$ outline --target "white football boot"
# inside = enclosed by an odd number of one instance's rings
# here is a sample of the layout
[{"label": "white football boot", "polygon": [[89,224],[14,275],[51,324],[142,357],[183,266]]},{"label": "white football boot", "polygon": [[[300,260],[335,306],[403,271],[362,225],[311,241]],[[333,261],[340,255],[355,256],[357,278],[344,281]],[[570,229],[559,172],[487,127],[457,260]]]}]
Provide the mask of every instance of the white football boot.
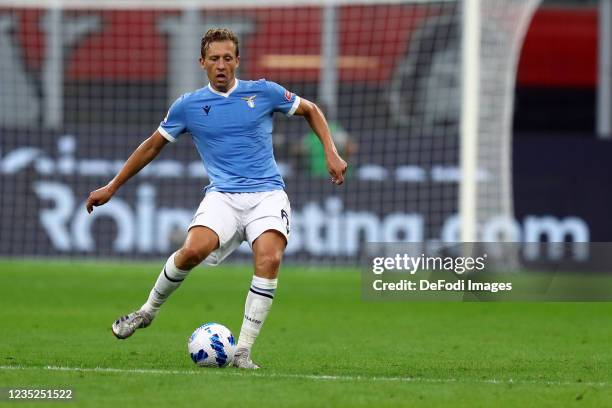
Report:
[{"label": "white football boot", "polygon": [[250,351],[245,348],[242,348],[235,351],[233,362],[233,366],[238,368],[255,370],[260,368],[260,366],[254,363],[250,358]]},{"label": "white football boot", "polygon": [[113,323],[111,328],[114,335],[119,339],[125,339],[131,336],[138,328],[145,328],[149,326],[153,320],[154,316],[147,312],[142,310],[138,310],[131,313],[118,319]]}]

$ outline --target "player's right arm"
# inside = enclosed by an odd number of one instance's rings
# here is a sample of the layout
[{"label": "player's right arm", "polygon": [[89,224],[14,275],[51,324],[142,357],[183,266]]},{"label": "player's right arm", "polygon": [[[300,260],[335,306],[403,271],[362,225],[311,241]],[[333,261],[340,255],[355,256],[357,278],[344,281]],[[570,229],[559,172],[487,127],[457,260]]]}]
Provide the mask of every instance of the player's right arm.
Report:
[{"label": "player's right arm", "polygon": [[87,200],[86,207],[89,214],[93,211],[93,207],[102,205],[108,202],[118,189],[133,176],[154,159],[169,141],[157,130],[148,138],[132,153],[119,172],[108,184],[90,193]]},{"label": "player's right arm", "polygon": [[90,193],[86,204],[87,212],[92,213],[93,207],[103,205],[108,202],[120,187],[155,158],[168,142],[174,142],[178,136],[186,131],[184,108],[185,94],[176,100],[169,109],[168,113],[156,131],[147,139],[133,152],[117,175],[106,185]]}]

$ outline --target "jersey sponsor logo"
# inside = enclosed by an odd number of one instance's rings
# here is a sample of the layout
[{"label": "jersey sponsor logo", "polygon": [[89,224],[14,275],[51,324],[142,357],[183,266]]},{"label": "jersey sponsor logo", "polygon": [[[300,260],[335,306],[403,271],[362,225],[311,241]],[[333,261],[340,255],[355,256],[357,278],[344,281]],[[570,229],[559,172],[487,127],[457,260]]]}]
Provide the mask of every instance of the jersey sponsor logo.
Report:
[{"label": "jersey sponsor logo", "polygon": [[254,96],[244,97],[241,98],[241,99],[246,101],[248,106],[251,108],[253,108],[255,107],[255,103],[254,101],[256,97],[256,95],[252,95]]},{"label": "jersey sponsor logo", "polygon": [[208,117],[209,112],[211,108],[211,106],[207,105],[202,108]]},{"label": "jersey sponsor logo", "polygon": [[294,95],[293,93],[287,90],[286,90],[284,94],[284,98],[288,101],[291,101]]}]

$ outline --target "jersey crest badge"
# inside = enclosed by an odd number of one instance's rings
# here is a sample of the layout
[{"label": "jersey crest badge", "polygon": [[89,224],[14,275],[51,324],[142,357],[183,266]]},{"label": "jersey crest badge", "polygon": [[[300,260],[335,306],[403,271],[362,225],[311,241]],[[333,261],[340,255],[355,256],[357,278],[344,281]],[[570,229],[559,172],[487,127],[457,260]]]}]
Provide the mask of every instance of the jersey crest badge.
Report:
[{"label": "jersey crest badge", "polygon": [[254,100],[256,97],[256,95],[252,95],[254,96],[246,97],[242,97],[241,99],[246,101],[248,106],[251,108],[253,108],[255,107],[255,103]]},{"label": "jersey crest badge", "polygon": [[287,90],[286,90],[284,94],[284,98],[288,101],[291,101],[292,97],[293,99],[294,94],[291,92]]}]

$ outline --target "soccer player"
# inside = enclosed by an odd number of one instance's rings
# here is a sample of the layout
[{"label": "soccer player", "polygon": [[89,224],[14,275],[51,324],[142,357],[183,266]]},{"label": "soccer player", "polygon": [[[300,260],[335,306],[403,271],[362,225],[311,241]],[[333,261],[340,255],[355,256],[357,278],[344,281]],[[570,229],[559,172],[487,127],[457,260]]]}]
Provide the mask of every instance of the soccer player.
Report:
[{"label": "soccer player", "polygon": [[240,62],[238,38],[229,29],[209,29],[202,38],[199,62],[209,81],[208,86],[180,96],[172,105],[157,130],[133,152],[117,175],[106,185],[90,193],[86,204],[88,212],[108,202],[122,185],[155,158],[168,142],[175,142],[181,134],[189,133],[209,175],[210,183],[205,189],[205,195],[191,222],[184,245],[169,257],[147,299],[140,309],[121,317],[112,324],[113,334],[120,339],[129,338],[137,329],[149,326],[163,304],[180,285],[192,269],[203,261],[212,265],[218,265],[246,239],[253,251],[254,275],[246,299],[244,316],[233,365],[240,368],[255,369],[260,367],[251,360],[251,349],[271,307],[277,285],[277,276],[290,231],[290,204],[273,155],[272,140],[273,112],[303,116],[320,140],[324,148],[326,163],[333,184],[343,184],[347,164],[338,154],[324,116],[315,104],[288,91],[278,84],[264,80],[252,81],[239,80],[235,75]]}]

